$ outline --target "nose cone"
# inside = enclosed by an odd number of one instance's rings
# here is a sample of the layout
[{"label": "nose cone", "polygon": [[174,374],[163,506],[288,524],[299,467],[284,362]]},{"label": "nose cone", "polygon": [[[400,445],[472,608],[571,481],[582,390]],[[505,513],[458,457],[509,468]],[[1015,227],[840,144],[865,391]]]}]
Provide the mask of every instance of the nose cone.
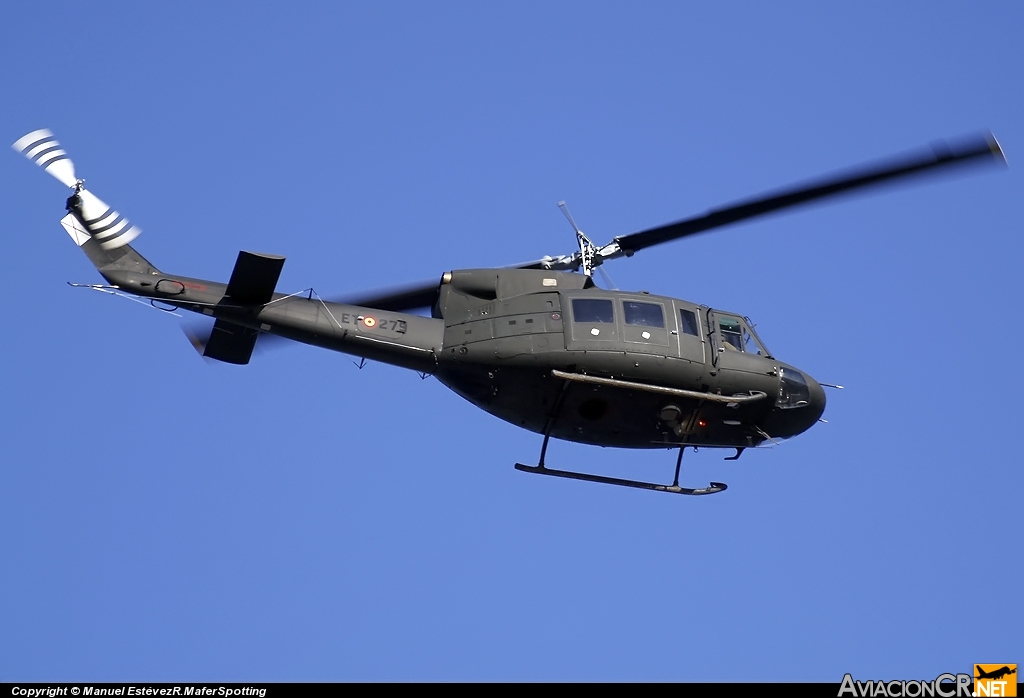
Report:
[{"label": "nose cone", "polygon": [[813,378],[805,374],[805,377],[808,383],[810,395],[809,403],[807,406],[808,412],[812,417],[811,421],[805,429],[817,422],[823,414],[826,406],[826,398],[825,393],[821,385]]},{"label": "nose cone", "polygon": [[818,382],[808,375],[790,367],[783,367],[780,378],[780,392],[775,405],[765,425],[765,431],[771,436],[788,438],[802,433],[818,422],[825,410],[826,400],[824,390]]}]

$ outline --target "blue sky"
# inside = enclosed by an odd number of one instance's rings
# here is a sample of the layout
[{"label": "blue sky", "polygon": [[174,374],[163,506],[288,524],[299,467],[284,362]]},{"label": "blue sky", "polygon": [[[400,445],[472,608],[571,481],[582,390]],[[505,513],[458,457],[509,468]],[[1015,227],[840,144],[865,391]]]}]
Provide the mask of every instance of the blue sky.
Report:
[{"label": "blue sky", "polygon": [[[48,126],[69,150],[90,189],[144,228],[136,247],[163,270],[226,280],[239,248],[287,255],[279,290],[340,294],[573,251],[574,239],[555,202],[565,199],[581,227],[598,243],[792,182],[956,136],[992,129],[1011,165],[936,179],[735,226],[606,265],[617,286],[674,296],[750,315],[773,354],[847,390],[829,393],[828,420],[797,439],[731,463],[712,450],[686,455],[685,483],[728,482],[725,494],[694,499],[527,476],[511,465],[535,460],[540,439],[475,409],[432,379],[374,363],[359,372],[345,356],[298,345],[259,354],[248,367],[204,364],[171,317],[130,302],[66,286],[100,279],[58,225],[66,192],[11,150],[0,158],[4,338],[0,346],[0,628],[0,680],[811,680],[927,678],[982,662],[1024,662],[1020,609],[1021,371],[1022,92],[1024,8],[1018,3],[507,3],[38,3],[0,10],[0,130],[6,142]],[[548,463],[647,479],[671,478],[672,453],[600,449],[557,442]]]}]

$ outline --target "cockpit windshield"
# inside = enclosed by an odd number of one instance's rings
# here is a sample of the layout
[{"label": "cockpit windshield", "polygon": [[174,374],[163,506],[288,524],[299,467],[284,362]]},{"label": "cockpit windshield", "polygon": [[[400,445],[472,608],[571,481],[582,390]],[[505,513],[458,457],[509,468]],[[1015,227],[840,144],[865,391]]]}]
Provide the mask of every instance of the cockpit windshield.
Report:
[{"label": "cockpit windshield", "polygon": [[765,356],[770,356],[743,318],[726,315],[718,315],[718,324],[721,340],[721,346],[726,350],[732,350]]}]

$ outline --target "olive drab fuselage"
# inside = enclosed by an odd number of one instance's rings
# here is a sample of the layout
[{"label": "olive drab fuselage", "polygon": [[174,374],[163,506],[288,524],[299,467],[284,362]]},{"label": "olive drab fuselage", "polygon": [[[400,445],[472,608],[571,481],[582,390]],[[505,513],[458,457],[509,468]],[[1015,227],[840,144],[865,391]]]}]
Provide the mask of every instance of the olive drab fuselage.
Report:
[{"label": "olive drab fuselage", "polygon": [[[214,317],[232,341],[245,342],[245,331],[252,334],[248,352],[259,334],[266,333],[431,374],[471,403],[512,424],[567,441],[627,448],[662,448],[683,445],[742,448],[797,435],[818,421],[826,405],[823,390],[811,377],[769,355],[744,317],[664,296],[599,289],[586,276],[569,272],[516,269],[459,270],[443,275],[430,317],[327,302],[310,295],[266,292],[258,305],[237,300],[251,290],[233,276],[230,284],[170,275],[140,262],[129,269],[122,259],[114,267],[98,265],[109,282],[126,291]],[[252,265],[282,259],[242,252],[235,267],[251,273]]]},{"label": "olive drab fuselage", "polygon": [[[441,285],[433,315],[444,321],[444,339],[436,372],[438,379],[474,404],[508,422],[542,434],[547,426],[552,437],[595,445],[635,448],[673,447],[681,444],[727,447],[751,447],[771,438],[788,438],[804,431],[820,419],[825,403],[823,390],[813,379],[768,354],[745,318],[673,298],[596,288],[585,275],[513,268],[452,271]],[[700,395],[660,393],[635,384],[692,392]],[[731,403],[713,396],[764,397]],[[614,383],[590,383],[587,377],[614,378]],[[566,373],[580,379],[567,382]],[[551,414],[561,396],[556,415]]]}]

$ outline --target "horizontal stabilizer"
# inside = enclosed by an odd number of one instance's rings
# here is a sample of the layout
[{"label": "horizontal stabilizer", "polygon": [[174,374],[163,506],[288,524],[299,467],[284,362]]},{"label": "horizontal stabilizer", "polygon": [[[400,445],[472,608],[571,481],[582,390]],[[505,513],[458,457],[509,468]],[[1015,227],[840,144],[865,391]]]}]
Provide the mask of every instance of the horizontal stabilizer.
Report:
[{"label": "horizontal stabilizer", "polygon": [[226,294],[231,301],[244,305],[254,304],[259,305],[268,303],[272,298],[285,258],[280,256],[240,251],[229,281]]},{"label": "horizontal stabilizer", "polygon": [[202,356],[233,364],[244,365],[249,363],[259,332],[255,330],[220,319],[215,322],[210,337]]}]

